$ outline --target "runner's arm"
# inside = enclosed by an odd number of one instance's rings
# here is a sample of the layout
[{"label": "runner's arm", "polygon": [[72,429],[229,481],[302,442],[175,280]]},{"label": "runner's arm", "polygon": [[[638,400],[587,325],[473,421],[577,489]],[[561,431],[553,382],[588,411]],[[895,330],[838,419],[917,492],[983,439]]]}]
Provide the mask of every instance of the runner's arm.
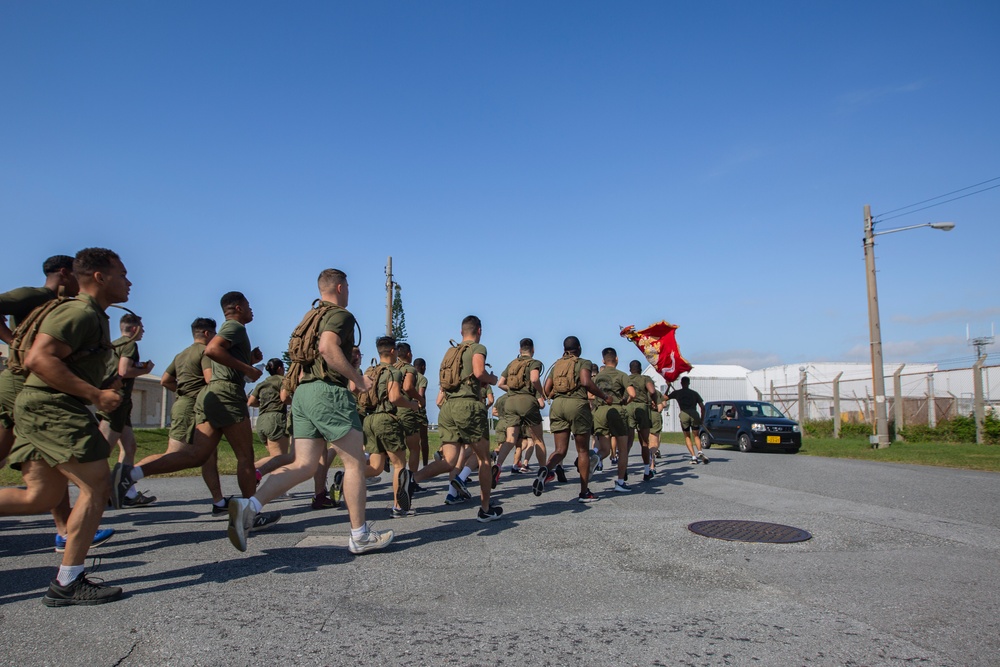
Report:
[{"label": "runner's arm", "polygon": [[72,372],[63,360],[74,351],[69,345],[45,333],[39,332],[26,357],[26,365],[31,373],[35,374],[49,386],[57,391],[87,400],[102,410],[113,410],[121,404],[122,398],[118,391],[111,389],[101,389],[88,383]]}]

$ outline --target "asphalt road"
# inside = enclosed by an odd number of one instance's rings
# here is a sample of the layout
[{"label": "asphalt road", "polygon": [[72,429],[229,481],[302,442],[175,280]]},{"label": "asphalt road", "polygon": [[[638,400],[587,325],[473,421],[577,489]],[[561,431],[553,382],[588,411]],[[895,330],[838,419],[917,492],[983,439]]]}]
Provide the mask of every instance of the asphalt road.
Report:
[{"label": "asphalt road", "polygon": [[[285,516],[272,530],[252,535],[247,553],[236,552],[225,537],[225,520],[212,518],[200,478],[144,480],[138,485],[161,498],[153,507],[107,512],[102,525],[116,528],[116,536],[91,554],[102,556],[99,576],[126,589],[124,600],[99,607],[47,608],[39,602],[60,558],[52,552],[53,528],[48,517],[0,518],[0,665],[272,665],[1000,665],[998,574],[1000,570],[1000,475],[989,473],[713,449],[708,467],[685,464],[679,447],[665,444],[658,477],[643,484],[636,456],[630,495],[610,493],[612,475],[598,472],[599,503],[580,505],[575,475],[537,499],[530,492],[530,478],[506,474],[495,494],[506,510],[502,521],[477,524],[474,505],[445,506],[443,481],[416,498],[417,517],[389,520],[390,484],[370,488],[368,518],[397,533],[389,550],[357,557],[348,553],[346,510],[309,510],[307,486],[270,506]],[[687,530],[688,523],[708,519],[746,519],[790,525],[811,532],[812,540],[793,544],[738,543],[702,537]],[[227,478],[224,487],[236,493],[235,479]]]}]

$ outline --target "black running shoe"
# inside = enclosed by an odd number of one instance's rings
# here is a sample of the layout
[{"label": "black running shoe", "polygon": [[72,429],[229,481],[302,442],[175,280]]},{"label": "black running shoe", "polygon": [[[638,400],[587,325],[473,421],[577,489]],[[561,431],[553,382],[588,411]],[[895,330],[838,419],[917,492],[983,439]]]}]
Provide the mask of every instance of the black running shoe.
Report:
[{"label": "black running shoe", "polygon": [[408,469],[404,468],[399,471],[398,478],[397,490],[395,498],[396,504],[404,513],[410,509],[411,505],[412,474]]},{"label": "black running shoe", "polygon": [[491,468],[492,478],[491,484],[492,484],[491,488],[495,489],[499,481],[501,475],[501,471],[500,466],[494,463]]},{"label": "black running shoe", "polygon": [[564,470],[561,465],[557,465],[555,471],[557,479],[561,483],[567,483],[567,478]]},{"label": "black running shoe", "polygon": [[111,500],[112,506],[116,509],[121,509],[125,504],[126,494],[133,484],[131,477],[132,466],[121,463],[117,463],[112,470],[112,481]]},{"label": "black running shoe", "polygon": [[539,470],[535,479],[532,484],[532,488],[534,496],[541,496],[544,490],[544,486],[546,478],[549,474],[548,469],[544,466],[540,466]]},{"label": "black running shoe", "polygon": [[97,605],[117,601],[122,596],[122,588],[113,586],[107,586],[102,583],[92,582],[86,578],[85,573],[81,573],[75,580],[66,586],[61,586],[56,579],[51,581],[48,591],[42,600],[47,607],[56,607],[78,605]]},{"label": "black running shoe", "polygon": [[222,507],[216,506],[213,502],[212,507],[212,517],[221,517],[225,516],[228,517],[228,509],[229,503],[232,497],[232,496],[224,498],[224,503]]},{"label": "black running shoe", "polygon": [[502,506],[491,506],[489,512],[484,512],[481,507],[478,512],[477,521],[480,522],[488,522],[496,520],[500,518],[503,512]]}]

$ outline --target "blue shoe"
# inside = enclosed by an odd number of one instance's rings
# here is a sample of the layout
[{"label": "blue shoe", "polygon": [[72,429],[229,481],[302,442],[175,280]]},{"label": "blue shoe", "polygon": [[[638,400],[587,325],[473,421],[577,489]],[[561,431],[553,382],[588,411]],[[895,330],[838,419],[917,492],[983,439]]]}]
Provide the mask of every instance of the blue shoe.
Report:
[{"label": "blue shoe", "polygon": [[[114,534],[115,532],[113,528],[107,528],[103,529],[98,529],[92,542],[90,547],[95,547],[99,546],[110,539]],[[60,553],[66,552],[65,551],[67,539],[56,533],[55,540],[55,552]]]}]

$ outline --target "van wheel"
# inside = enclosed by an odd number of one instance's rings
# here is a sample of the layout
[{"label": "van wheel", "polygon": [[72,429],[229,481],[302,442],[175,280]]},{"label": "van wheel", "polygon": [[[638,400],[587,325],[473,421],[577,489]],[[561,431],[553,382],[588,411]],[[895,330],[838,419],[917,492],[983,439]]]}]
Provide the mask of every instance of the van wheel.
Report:
[{"label": "van wheel", "polygon": [[745,433],[740,433],[738,440],[738,447],[740,451],[746,453],[752,451],[753,448],[752,441],[749,435]]},{"label": "van wheel", "polygon": [[699,436],[701,447],[704,450],[711,449],[712,443],[711,436],[706,432],[702,432]]}]

